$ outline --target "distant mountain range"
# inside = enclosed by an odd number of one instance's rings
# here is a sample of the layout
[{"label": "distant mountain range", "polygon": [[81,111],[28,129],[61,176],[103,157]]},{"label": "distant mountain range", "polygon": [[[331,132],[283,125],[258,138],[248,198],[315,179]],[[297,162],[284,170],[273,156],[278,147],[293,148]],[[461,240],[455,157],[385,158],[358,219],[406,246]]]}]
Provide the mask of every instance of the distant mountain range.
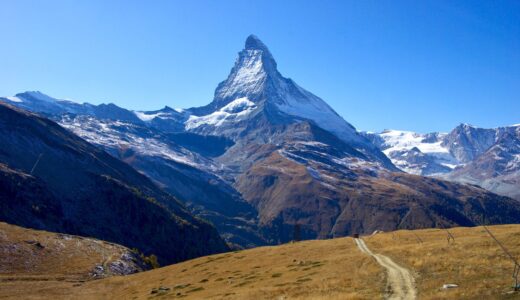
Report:
[{"label": "distant mountain range", "polygon": [[[155,111],[130,111],[112,104],[103,105],[80,104],[47,96],[39,92],[27,92],[0,99],[12,105],[44,115],[85,140],[111,154],[114,160],[122,160],[153,181],[154,187],[148,182],[143,186],[160,196],[158,202],[166,205],[173,200],[163,200],[167,193],[180,200],[194,214],[212,222],[225,240],[236,247],[247,247],[291,241],[296,226],[300,229],[302,238],[325,238],[384,230],[462,225],[469,226],[485,223],[520,223],[520,201],[487,191],[477,186],[452,182],[457,181],[475,183],[501,194],[517,197],[493,188],[496,182],[506,182],[518,188],[518,174],[513,171],[518,163],[518,131],[515,127],[493,130],[476,129],[465,125],[449,134],[420,135],[409,132],[386,131],[379,134],[359,132],[334,111],[326,102],[281,75],[270,51],[256,36],[249,36],[227,79],[217,86],[213,100],[207,106],[184,109],[165,108]],[[18,168],[18,159],[0,155],[1,161],[10,168]],[[34,149],[23,169],[26,174],[40,152]],[[214,239],[215,251],[222,250],[219,241]],[[63,181],[65,188],[71,189],[69,182]],[[507,171],[512,177],[500,177]],[[74,167],[86,169],[88,164]],[[443,179],[435,178],[429,175],[440,175]],[[119,181],[132,182],[125,177]]]},{"label": "distant mountain range", "polygon": [[488,129],[475,127],[468,124],[461,124],[448,133],[436,133],[420,134],[406,131],[386,130],[380,133],[362,133],[384,152],[398,168],[406,172],[414,174],[437,177],[455,181],[479,185],[495,193],[515,198],[520,200],[520,124],[510,126]]}]

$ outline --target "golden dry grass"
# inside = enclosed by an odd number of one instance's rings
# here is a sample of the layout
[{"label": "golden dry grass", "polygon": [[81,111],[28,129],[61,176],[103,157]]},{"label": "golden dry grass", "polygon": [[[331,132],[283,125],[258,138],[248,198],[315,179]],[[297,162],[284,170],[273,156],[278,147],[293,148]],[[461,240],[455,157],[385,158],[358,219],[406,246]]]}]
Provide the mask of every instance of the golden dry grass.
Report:
[{"label": "golden dry grass", "polygon": [[[44,281],[24,282],[22,294],[17,282],[2,282],[0,286],[0,297],[37,299],[42,298],[69,299],[283,299],[383,299],[386,283],[384,270],[371,258],[359,251],[351,238],[339,238],[332,240],[306,241],[271,247],[264,247],[203,257],[154,270],[127,276],[114,277],[86,282]],[[402,266],[410,269],[415,276],[419,299],[520,299],[520,294],[507,294],[511,289],[512,264],[481,227],[450,229],[456,239],[455,243],[448,245],[445,231],[434,229],[389,232],[363,237],[372,252],[385,254]],[[516,257],[520,257],[520,224],[489,227]],[[460,288],[448,290],[440,289],[444,283],[456,283]],[[424,242],[419,244],[417,236]]]},{"label": "golden dry grass", "polygon": [[[375,299],[380,296],[384,285],[384,277],[379,266],[369,257],[362,254],[356,247],[351,237],[335,240],[307,241],[272,247],[265,247],[204,257],[155,270],[125,277],[117,277],[86,283],[82,287],[74,289],[75,295],[94,299],[101,298],[146,299],[159,296],[167,298],[202,299],[330,299]],[[166,290],[160,291],[161,286]]]},{"label": "golden dry grass", "polygon": [[[412,270],[415,275],[419,299],[520,299],[520,293],[511,294],[513,283],[512,279],[513,263],[490,237],[482,227],[474,227],[472,228],[457,228],[449,229],[455,238],[455,242],[448,244],[446,231],[438,229],[430,229],[409,231],[405,230],[365,237],[365,242],[371,250],[391,257],[395,262]],[[489,226],[492,232],[510,251],[513,256],[520,259],[520,225]],[[441,289],[442,285],[448,283],[458,284],[459,288],[445,290]]]},{"label": "golden dry grass", "polygon": [[68,292],[61,286],[71,287],[88,280],[92,280],[91,272],[98,265],[105,266],[120,257],[127,249],[121,246],[99,240],[28,229],[0,222],[0,298],[24,298],[39,297],[44,294],[48,299],[52,296],[67,296]]}]

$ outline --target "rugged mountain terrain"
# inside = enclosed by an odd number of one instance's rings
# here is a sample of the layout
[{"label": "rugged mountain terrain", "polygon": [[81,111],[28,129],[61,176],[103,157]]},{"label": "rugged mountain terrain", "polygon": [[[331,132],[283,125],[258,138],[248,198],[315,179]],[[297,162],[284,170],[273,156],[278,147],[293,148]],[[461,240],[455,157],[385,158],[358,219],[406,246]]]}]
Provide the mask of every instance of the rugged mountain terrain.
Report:
[{"label": "rugged mountain terrain", "polygon": [[362,133],[368,138],[386,154],[398,168],[406,172],[413,174],[441,177],[453,181],[465,182],[478,185],[498,194],[520,199],[520,125],[515,125],[490,129],[479,128],[466,124],[461,124],[448,133],[438,133],[420,134],[412,132],[391,130],[387,130],[380,133]]},{"label": "rugged mountain terrain", "polygon": [[[193,213],[212,222],[224,238],[231,244],[243,247],[250,247],[266,243],[257,226],[257,214],[253,207],[243,200],[233,187],[218,174],[223,165],[217,165],[212,158],[221,155],[234,143],[225,137],[207,136],[186,132],[182,121],[186,116],[168,107],[158,111],[148,112],[131,112],[122,108],[112,109],[117,113],[100,116],[96,113],[99,106],[87,104],[77,104],[69,101],[52,98],[39,92],[25,92],[9,98],[2,98],[10,103],[48,116],[66,128],[93,144],[101,147],[114,156],[124,161],[146,175],[168,192],[182,200]],[[127,114],[132,114],[136,119],[129,118]]]},{"label": "rugged mountain terrain", "polygon": [[[48,115],[65,127],[127,162],[186,203],[194,212],[211,220],[228,241],[245,247],[290,241],[298,227],[303,238],[323,238],[384,230],[462,225],[467,226],[477,225],[485,219],[495,223],[520,223],[520,206],[518,201],[496,195],[481,188],[403,173],[400,168],[419,174],[433,174],[451,170],[456,160],[482,150],[477,146],[471,152],[457,151],[458,139],[439,134],[420,136],[408,133],[414,147],[403,146],[394,132],[388,132],[388,136],[394,139],[390,146],[400,151],[399,157],[414,157],[406,167],[398,163],[387,150],[383,136],[360,133],[321,99],[300,87],[292,80],[282,76],[270,51],[256,36],[249,36],[229,75],[216,89],[213,101],[202,107],[179,110],[169,108],[148,112],[130,112],[119,107],[114,114],[101,115],[89,104],[74,104],[61,100],[54,100],[61,108],[39,102],[48,102],[50,97],[32,92],[19,94],[5,101]],[[453,156],[448,148],[459,155]],[[132,113],[138,120],[128,117]]]},{"label": "rugged mountain terrain", "polygon": [[451,155],[449,149],[443,145],[443,140],[447,135],[442,133],[419,134],[414,132],[391,130],[386,130],[378,134],[365,132],[360,132],[382,150],[395,166],[404,171],[411,174],[422,175],[432,175],[451,171],[459,162],[456,158]]},{"label": "rugged mountain terrain", "polygon": [[235,144],[214,160],[228,167],[223,172],[234,178],[233,184],[246,200],[257,208],[261,227],[277,233],[278,242],[291,239],[293,225],[300,224],[303,237],[309,238],[339,236],[354,232],[371,232],[378,229],[387,230],[402,228],[463,225],[475,225],[482,220],[482,215],[493,215],[494,222],[517,222],[520,217],[517,201],[497,196],[482,189],[448,183],[443,181],[400,173],[378,148],[346,122],[322,100],[281,75],[271,54],[265,45],[254,36],[250,36],[247,41],[227,79],[217,86],[214,99],[209,105],[186,111],[191,114],[185,124],[187,131],[229,137]]},{"label": "rugged mountain terrain", "polygon": [[520,126],[511,126],[509,127],[499,128],[495,130],[495,136],[493,144],[488,148],[483,149],[473,160],[449,173],[444,177],[451,180],[470,183],[479,185],[498,194],[506,195],[520,200]]},{"label": "rugged mountain terrain", "polygon": [[136,171],[128,165],[73,134],[50,120],[5,104],[0,104],[0,175],[0,190],[1,220],[17,225],[60,232],[94,237],[118,243],[133,248],[137,248],[144,253],[157,255],[162,263],[171,263],[202,255],[224,251],[228,248],[211,225],[190,215],[178,200],[161,190],[146,177]]}]

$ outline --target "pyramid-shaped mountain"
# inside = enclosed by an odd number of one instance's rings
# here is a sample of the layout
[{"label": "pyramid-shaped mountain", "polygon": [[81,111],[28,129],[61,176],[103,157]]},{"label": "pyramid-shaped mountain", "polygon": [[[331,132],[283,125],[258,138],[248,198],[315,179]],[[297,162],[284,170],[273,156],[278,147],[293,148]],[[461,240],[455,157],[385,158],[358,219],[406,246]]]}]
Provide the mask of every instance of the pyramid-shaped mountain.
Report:
[{"label": "pyramid-shaped mountain", "polygon": [[[247,113],[263,110],[279,115],[283,114],[285,118],[304,119],[312,121],[317,125],[335,134],[343,140],[351,142],[363,143],[367,142],[356,132],[354,127],[348,123],[340,116],[323,100],[297,85],[293,80],[283,77],[277,69],[277,64],[272,55],[264,43],[252,34],[247,39],[244,48],[240,53],[227,79],[219,84],[215,91],[214,100],[207,106],[193,110],[194,114],[203,114],[208,115],[216,112]],[[225,123],[224,116],[219,124],[206,124],[202,122],[189,122],[187,127],[192,128],[207,125],[221,125]],[[228,117],[230,122],[237,120]]]},{"label": "pyramid-shaped mountain", "polygon": [[220,83],[216,89],[213,101],[206,106],[189,110],[191,114],[185,123],[186,131],[212,135],[222,135],[235,139],[239,136],[246,136],[257,139],[271,139],[272,129],[284,125],[308,123],[312,126],[328,132],[343,143],[347,144],[362,158],[367,158],[379,162],[383,167],[396,170],[385,155],[363,136],[359,134],[353,126],[347,122],[324,101],[320,98],[299,86],[292,80],[281,75],[277,68],[277,64],[267,46],[255,36],[251,35],[246,40],[244,49],[238,53],[238,57],[227,79]]}]

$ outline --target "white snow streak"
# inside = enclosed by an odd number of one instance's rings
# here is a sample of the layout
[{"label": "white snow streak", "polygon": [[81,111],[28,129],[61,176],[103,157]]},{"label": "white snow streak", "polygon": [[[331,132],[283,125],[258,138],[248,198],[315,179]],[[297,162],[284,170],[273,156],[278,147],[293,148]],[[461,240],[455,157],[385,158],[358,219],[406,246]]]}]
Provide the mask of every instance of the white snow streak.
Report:
[{"label": "white snow streak", "polygon": [[199,127],[203,125],[221,126],[224,124],[237,122],[243,120],[253,111],[258,107],[253,102],[244,97],[242,98],[239,98],[229,103],[225,106],[218,110],[208,115],[202,116],[197,116],[191,115],[185,124],[187,130],[192,129]]}]

